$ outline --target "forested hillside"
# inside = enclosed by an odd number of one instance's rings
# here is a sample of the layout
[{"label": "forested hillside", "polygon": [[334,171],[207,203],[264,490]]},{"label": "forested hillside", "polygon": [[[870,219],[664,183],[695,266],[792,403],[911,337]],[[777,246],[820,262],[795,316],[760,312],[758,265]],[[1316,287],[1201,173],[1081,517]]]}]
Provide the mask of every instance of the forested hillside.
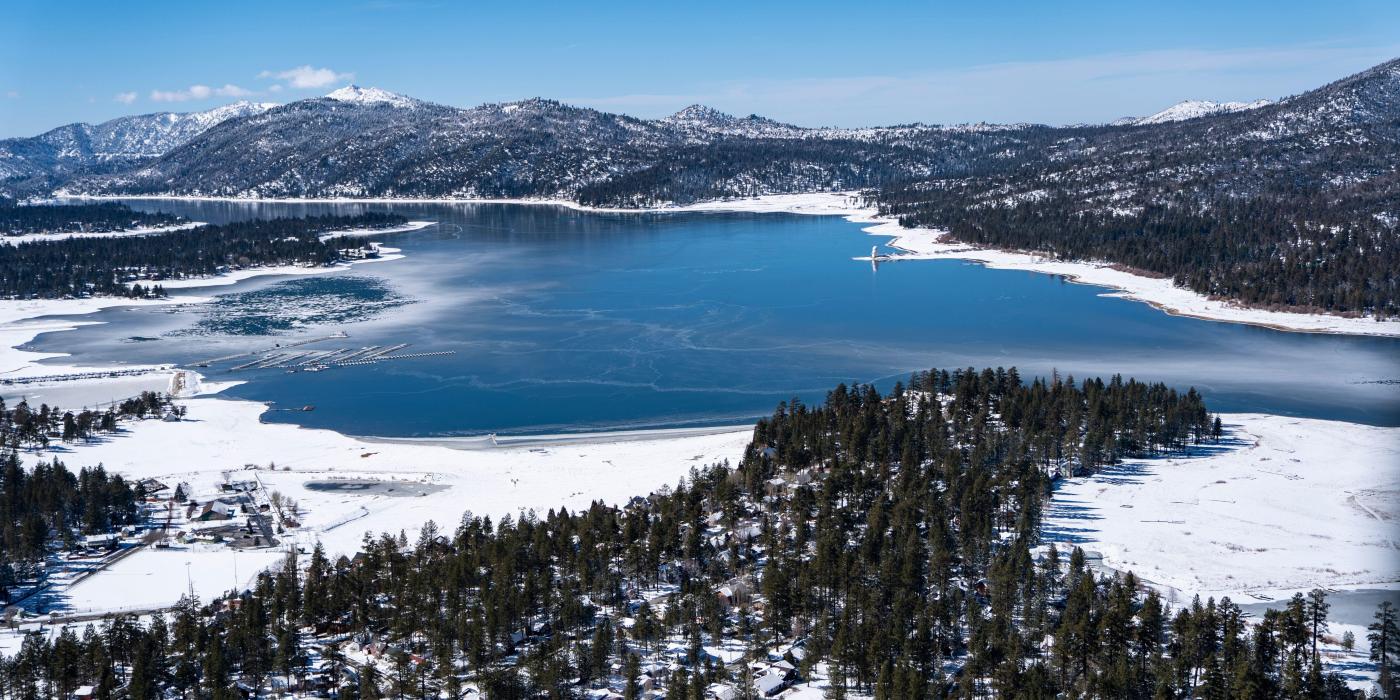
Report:
[{"label": "forested hillside", "polygon": [[119,203],[112,202],[64,205],[41,204],[17,206],[14,202],[0,198],[0,236],[20,235],[41,233],[104,232],[116,232],[134,229],[175,225],[183,221],[180,217],[158,212],[139,212]]},{"label": "forested hillside", "polygon": [[[1028,250],[1061,258],[1102,260],[1171,279],[1198,292],[1261,307],[1390,317],[1400,314],[1400,172],[1400,61],[1392,61],[1309,92],[1272,103],[1183,107],[1146,118],[1099,126],[910,125],[872,128],[803,128],[754,116],[738,118],[696,105],[665,119],[646,120],[538,99],[460,109],[372,89],[346,88],[323,97],[237,113],[136,162],[57,168],[0,182],[0,190],[29,195],[46,193],[192,195],[228,197],[470,198],[561,198],[601,207],[645,207],[766,194],[859,189],[905,224],[945,228],[957,239],[981,245]],[[19,158],[0,150],[0,164]]]},{"label": "forested hillside", "polygon": [[1248,624],[1230,600],[1194,602],[1174,610],[1131,576],[1093,572],[1081,552],[1042,547],[1038,528],[1054,473],[1093,469],[1119,458],[1176,452],[1213,439],[1218,428],[1197,395],[1128,380],[1021,380],[1013,369],[922,373],[884,395],[869,387],[837,387],[820,407],[786,403],[758,425],[742,462],[695,469],[684,482],[626,504],[495,519],[470,513],[450,532],[428,523],[412,542],[404,533],[366,537],[362,554],[333,561],[319,549],[261,578],[254,589],[203,609],[190,601],[146,624],[118,617],[99,634],[34,637],[0,671],[13,696],[64,695],[82,683],[95,685],[101,697],[234,696],[230,688],[293,688],[348,697],[459,697],[470,687],[490,698],[575,697],[607,690],[638,699],[646,688],[668,698],[755,697],[819,679],[830,698],[858,692],[883,699],[963,697],[1353,697],[1313,650],[1326,613],[1325,591]]},{"label": "forested hillside", "polygon": [[164,280],[201,277],[249,267],[288,265],[326,265],[346,260],[347,252],[370,244],[350,238],[324,238],[322,234],[343,230],[384,228],[405,223],[403,216],[372,212],[353,216],[324,216],[237,222],[221,225],[207,225],[186,231],[142,236],[72,238],[49,241],[33,241],[0,248],[0,295],[15,298],[54,298],[105,295],[137,297],[163,294],[159,283]]},{"label": "forested hillside", "polygon": [[955,239],[987,246],[1037,251],[1061,258],[1106,260],[1175,279],[1176,283],[1202,293],[1269,308],[1372,314],[1386,318],[1400,314],[1400,159],[1400,61],[1393,61],[1281,103],[1172,123],[1082,130],[1062,136],[1049,148],[1017,156],[1012,167],[886,186],[879,195],[882,210],[907,224],[947,228]]}]

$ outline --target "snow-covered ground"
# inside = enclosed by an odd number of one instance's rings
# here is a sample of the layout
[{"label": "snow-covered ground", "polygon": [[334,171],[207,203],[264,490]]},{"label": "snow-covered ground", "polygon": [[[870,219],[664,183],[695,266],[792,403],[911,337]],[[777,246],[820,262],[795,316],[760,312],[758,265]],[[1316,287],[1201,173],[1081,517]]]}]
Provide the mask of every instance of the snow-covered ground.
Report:
[{"label": "snow-covered ground", "polygon": [[368,237],[415,231],[436,224],[436,221],[410,221],[402,225],[384,228],[358,228],[333,231],[320,234],[320,239],[325,240],[336,237]]},{"label": "snow-covered ground", "polygon": [[204,222],[189,222],[181,224],[153,227],[142,227],[110,232],[66,232],[25,234],[13,236],[0,236],[0,244],[17,245],[23,243],[38,241],[57,241],[76,238],[108,238],[151,235],[168,233],[191,229],[205,225]]},{"label": "snow-covered ground", "polygon": [[1400,429],[1258,414],[1226,414],[1227,439],[1219,446],[1198,447],[1193,455],[1126,461],[1092,477],[1063,480],[1058,486],[1043,525],[1044,540],[1101,554],[1106,567],[1131,572],[1161,588],[1169,598],[1188,603],[1192,596],[1229,596],[1238,603],[1281,599],[1315,587],[1338,589],[1400,587],[1400,469]]},{"label": "snow-covered ground", "polygon": [[[177,304],[197,304],[209,301],[210,297],[183,296],[178,298],[146,299],[127,299],[107,297],[70,299],[0,300],[0,379],[77,374],[110,370],[150,369],[162,371],[165,382],[175,375],[173,369],[144,365],[98,366],[39,364],[42,360],[63,357],[64,353],[43,353],[19,349],[40,334],[65,331],[96,322],[77,318],[109,308]],[[332,266],[275,266],[250,268],[212,277],[160,281],[166,289],[186,289],[232,285],[240,281],[261,276],[325,274],[344,270],[351,265],[398,260],[403,258],[398,249],[380,246],[380,256]],[[95,379],[78,382],[69,381],[38,385],[28,384],[22,388],[0,387],[0,396],[36,396],[61,390],[68,395],[79,396],[80,400],[68,400],[60,404],[66,407],[79,406],[87,403],[75,389],[80,385],[94,388],[94,402],[112,398],[106,384],[130,380]],[[415,230],[433,222],[412,222]]]},{"label": "snow-covered ground", "polygon": [[[674,433],[663,438],[595,436],[592,440],[468,450],[430,444],[371,442],[329,431],[260,422],[264,404],[205,396],[184,400],[189,416],[182,422],[150,420],[127,424],[127,433],[110,440],[63,446],[62,460],[71,465],[100,464],[136,479],[152,477],[169,484],[188,482],[192,494],[215,493],[227,470],[235,480],[258,480],[267,494],[276,491],[298,503],[300,528],[289,532],[284,540],[309,548],[318,540],[333,554],[352,554],[360,549],[364,533],[406,532],[411,541],[428,519],[450,534],[466,511],[496,519],[530,509],[585,508],[596,499],[614,505],[686,478],[690,470],[724,460],[737,461],[751,437],[751,429],[695,434]],[[242,582],[281,559],[277,552],[152,550],[141,551],[66,592],[64,604],[69,610],[86,610],[107,605],[132,606],[174,602],[187,588],[184,562],[193,560],[196,592],[208,597],[232,587],[234,559]],[[349,480],[384,483],[372,492],[309,489],[307,485]],[[208,384],[210,392],[229,386]]]},{"label": "snow-covered ground", "polygon": [[[1132,462],[1090,479],[1067,482],[1058,494],[1046,528],[1101,554],[1108,565],[1133,570],[1159,585],[1185,592],[1278,597],[1283,592],[1316,586],[1378,586],[1400,582],[1395,553],[1400,430],[1260,415],[1229,416],[1236,445],[1194,457]],[[70,466],[99,463],[135,477],[189,482],[196,491],[209,491],[223,478],[221,472],[257,465],[246,474],[301,504],[301,528],[288,538],[303,546],[319,540],[335,553],[357,551],[364,532],[414,531],[430,518],[449,531],[466,509],[494,518],[526,508],[583,507],[595,499],[616,503],[680,479],[692,468],[740,456],[750,431],[656,436],[618,435],[587,440],[527,443],[487,450],[463,450],[440,444],[376,441],[260,421],[263,404],[206,397],[188,399],[189,420],[176,423],[149,421],[133,424],[128,434],[88,445],[69,446],[63,457]],[[1170,283],[1127,275],[1102,266],[1041,261],[1033,256],[978,250],[941,243],[937,231],[903,229],[876,217],[851,194],[815,194],[708,203],[673,210],[775,212],[848,216],[907,252],[894,259],[957,258],[984,260],[995,266],[1077,276],[1081,281],[1112,286],[1177,312],[1302,330],[1400,335],[1400,324],[1237,309],[1170,287]],[[179,553],[151,550],[138,553],[113,568],[70,590],[72,610],[114,603],[113,594],[144,604],[187,589]],[[85,314],[107,307],[167,301],[90,300],[0,301],[0,373],[52,374],[71,369],[33,365],[45,355],[13,349],[39,333],[74,327],[82,320],[33,321],[37,316]],[[217,278],[165,283],[167,287],[219,286],[257,275],[326,273],[338,269],[293,267],[247,270]],[[306,483],[350,478],[403,484],[398,493],[315,490]],[[199,591],[214,595],[233,574],[221,561],[204,565],[210,583],[197,582]],[[239,554],[239,579],[251,577],[258,567],[247,552]],[[142,590],[128,594],[109,592],[123,581]],[[377,262],[399,258],[392,248]]]},{"label": "snow-covered ground", "polygon": [[1109,263],[1060,261],[1032,254],[981,248],[944,240],[944,232],[939,230],[902,228],[898,223],[871,218],[875,224],[865,230],[873,235],[891,236],[888,246],[905,252],[885,257],[885,261],[942,259],[961,259],[982,263],[991,268],[1021,270],[1063,276],[1079,283],[1108,287],[1118,290],[1113,296],[1145,302],[1170,314],[1260,326],[1289,331],[1400,337],[1400,321],[1358,317],[1352,318],[1329,314],[1283,312],[1250,308],[1227,301],[1212,299],[1191,290],[1174,285],[1171,279],[1146,277],[1117,269]]},{"label": "snow-covered ground", "polygon": [[96,612],[141,612],[169,607],[191,591],[198,597],[209,599],[224,593],[249,588],[261,572],[280,563],[287,556],[282,550],[266,549],[239,551],[215,545],[177,546],[170,549],[145,548],[121,560],[99,573],[55,594],[47,611],[79,615]]},{"label": "snow-covered ground", "polygon": [[[891,237],[889,246],[905,252],[881,260],[964,259],[1000,269],[1016,269],[1063,276],[1078,282],[1117,289],[1116,296],[1141,301],[1172,314],[1293,331],[1400,337],[1400,321],[1379,321],[1369,318],[1350,318],[1329,314],[1295,313],[1250,308],[1206,296],[1174,285],[1170,279],[1145,277],[1127,272],[1103,262],[1062,262],[1037,255],[977,247],[943,240],[945,230],[904,228],[894,219],[878,216],[874,208],[865,205],[856,192],[825,192],[761,196],[745,199],[711,201],[682,206],[667,206],[643,209],[615,209],[591,207],[562,199],[284,198],[261,199],[184,196],[145,197],[183,201],[261,201],[303,203],[479,203],[500,203],[560,206],[582,211],[623,213],[634,212],[687,212],[720,211],[844,216],[852,222],[873,224],[864,230],[874,235]],[[124,199],[120,197],[62,195],[66,197],[94,199]]]}]

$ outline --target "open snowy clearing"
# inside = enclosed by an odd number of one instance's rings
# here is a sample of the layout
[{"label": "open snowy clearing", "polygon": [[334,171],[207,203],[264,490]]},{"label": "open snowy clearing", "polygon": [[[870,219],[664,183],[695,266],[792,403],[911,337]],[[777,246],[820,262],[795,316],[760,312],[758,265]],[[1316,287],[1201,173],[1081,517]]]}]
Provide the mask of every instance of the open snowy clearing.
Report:
[{"label": "open snowy clearing", "polygon": [[1180,602],[1189,602],[1192,595],[1230,597],[1238,603],[1286,598],[1294,592],[1314,588],[1386,588],[1400,585],[1400,470],[1400,429],[1258,414],[1226,414],[1227,437],[1222,445],[1197,448],[1194,455],[1127,461],[1088,478],[1063,480],[1058,486],[1043,525],[1044,540],[1100,553],[1106,567],[1137,574]]},{"label": "open snowy clearing", "polygon": [[[103,464],[134,479],[156,477],[168,484],[189,483],[192,494],[216,492],[227,470],[233,479],[259,481],[266,492],[276,491],[298,503],[300,526],[282,539],[309,548],[319,541],[333,554],[352,554],[360,549],[364,533],[405,532],[411,540],[429,519],[450,534],[466,511],[496,519],[530,509],[585,508],[596,499],[613,505],[677,482],[695,469],[725,460],[736,462],[751,437],[751,429],[656,439],[608,439],[602,436],[589,443],[540,444],[487,450],[459,450],[444,446],[369,442],[328,431],[259,422],[266,407],[260,403],[203,397],[184,401],[189,415],[182,423],[150,420],[127,424],[127,433],[98,443],[68,445],[57,455],[70,465]],[[65,593],[61,604],[69,610],[170,604],[187,590],[184,562],[192,557],[180,550],[143,550]],[[196,592],[207,597],[232,587],[234,557],[243,583],[280,558],[280,547],[267,557],[269,550],[197,552]],[[325,489],[324,481],[401,482],[407,495],[378,489]],[[415,483],[436,488],[413,489]]]},{"label": "open snowy clearing", "polygon": [[892,237],[889,246],[906,252],[882,260],[959,259],[982,263],[991,268],[1024,270],[1063,276],[1078,282],[1118,289],[1117,296],[1147,303],[1169,313],[1203,319],[1255,325],[1291,331],[1400,337],[1400,321],[1380,321],[1370,318],[1349,318],[1337,315],[1283,312],[1249,308],[1206,296],[1174,285],[1170,279],[1149,278],[1114,268],[1111,264],[1092,262],[1063,262],[1031,254],[982,248],[942,240],[946,232],[935,229],[908,229],[889,217],[880,217],[873,207],[865,205],[857,192],[821,192],[815,193],[768,195],[745,199],[708,201],[689,205],[634,209],[615,209],[591,207],[561,199],[347,198],[243,198],[176,196],[127,197],[63,195],[83,199],[136,199],[200,201],[258,201],[300,203],[410,203],[521,204],[560,206],[582,211],[619,213],[660,212],[739,212],[845,216],[851,222],[875,224],[864,230],[874,235]]},{"label": "open snowy clearing", "polygon": [[0,236],[0,243],[15,245],[38,241],[58,241],[79,238],[109,238],[154,235],[192,229],[206,224],[202,222],[188,222],[169,226],[144,227],[108,232],[64,232],[25,234],[13,236]]}]

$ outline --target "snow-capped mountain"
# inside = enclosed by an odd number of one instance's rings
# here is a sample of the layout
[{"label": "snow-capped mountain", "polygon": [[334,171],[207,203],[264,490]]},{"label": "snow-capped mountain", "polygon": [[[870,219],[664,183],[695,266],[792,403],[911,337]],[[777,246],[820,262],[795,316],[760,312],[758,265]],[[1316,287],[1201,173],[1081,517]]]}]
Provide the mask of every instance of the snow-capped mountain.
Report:
[{"label": "snow-capped mountain", "polygon": [[[647,120],[571,106],[540,98],[461,109],[422,101],[377,89],[353,87],[224,122],[161,157],[120,172],[92,174],[65,185],[67,191],[114,193],[174,193],[222,196],[451,197],[550,196],[632,204],[742,194],[871,186],[886,179],[916,177],[942,171],[942,143],[997,140],[1013,147],[1010,136],[910,127],[887,130],[806,129],[755,116],[739,118],[697,105],[665,119]],[[917,148],[894,143],[921,134]],[[794,145],[771,145],[778,139]]]},{"label": "snow-capped mountain", "polygon": [[1272,100],[1261,99],[1250,102],[1217,102],[1206,100],[1188,100],[1180,102],[1154,114],[1143,117],[1129,117],[1115,121],[1113,125],[1150,125],[1181,121],[1214,115],[1252,110],[1272,104]]},{"label": "snow-capped mountain", "polygon": [[739,118],[707,106],[695,104],[661,120],[662,124],[680,131],[695,140],[704,141],[717,136],[788,139],[810,137],[819,130],[805,129],[754,115]]},{"label": "snow-capped mountain", "polygon": [[1272,103],[1183,103],[1133,123],[1143,127],[1130,129],[1085,127],[1053,131],[1048,149],[1028,151],[1024,157],[977,163],[972,176],[944,184],[944,191],[960,190],[989,206],[1003,207],[1045,199],[1052,192],[1062,193],[1080,210],[1130,215],[1166,203],[1207,205],[1209,200],[1223,196],[1245,198],[1273,192],[1286,197],[1303,190],[1319,193],[1349,188],[1353,197],[1362,183],[1394,192],[1394,163],[1400,155],[1400,60],[1394,60],[1322,87]]},{"label": "snow-capped mountain", "polygon": [[187,113],[166,112],[122,117],[97,124],[75,123],[56,128],[34,137],[0,140],[0,179],[52,174],[58,172],[79,170],[112,162],[119,165],[160,156],[218,124],[229,119],[262,113],[278,105],[274,103],[238,102],[204,111]]},{"label": "snow-capped mountain", "polygon": [[[996,125],[804,128],[756,116],[738,117],[696,104],[659,120],[638,119],[538,98],[463,109],[424,101],[375,88],[352,86],[282,106],[235,106],[235,115],[185,116],[189,131],[129,126],[146,140],[98,139],[105,143],[129,143],[112,151],[143,156],[77,168],[44,169],[48,190],[113,194],[181,194],[241,197],[563,197],[598,205],[631,206],[783,192],[884,187],[888,197],[918,201],[922,191],[974,188],[985,203],[1026,201],[1049,184],[1075,193],[1081,206],[1134,212],[1157,198],[1253,191],[1298,182],[1351,183],[1383,171],[1395,151],[1400,99],[1400,62],[1393,62],[1277,103],[1185,103],[1134,122],[1138,129]],[[73,136],[70,146],[54,146],[64,129],[83,135],[102,130],[107,126],[63,128],[21,144],[46,148],[51,165],[60,153],[75,152],[94,162],[103,151]],[[0,152],[0,163],[14,162],[13,139],[10,153]]]},{"label": "snow-capped mountain", "polygon": [[333,91],[324,97],[340,102],[366,105],[371,104],[383,104],[400,108],[412,108],[427,104],[420,100],[377,88],[365,88],[355,85],[351,85]]}]

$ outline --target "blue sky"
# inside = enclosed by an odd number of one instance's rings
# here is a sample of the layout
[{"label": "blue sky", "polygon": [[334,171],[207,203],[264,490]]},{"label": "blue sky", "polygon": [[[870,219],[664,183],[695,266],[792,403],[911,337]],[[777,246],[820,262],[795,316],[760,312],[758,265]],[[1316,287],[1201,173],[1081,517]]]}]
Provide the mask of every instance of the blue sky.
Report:
[{"label": "blue sky", "polygon": [[283,102],[318,95],[352,81],[458,106],[542,96],[643,117],[659,117],[696,101],[736,114],[756,113],[808,126],[984,121],[1086,122],[1149,113],[1182,99],[1245,100],[1296,93],[1400,55],[1400,2],[1365,0],[1245,2],[844,2],[564,3],[373,0],[338,2],[36,2],[11,0],[0,7],[0,137],[35,134],[59,124],[158,111],[192,111],[242,99]]}]

